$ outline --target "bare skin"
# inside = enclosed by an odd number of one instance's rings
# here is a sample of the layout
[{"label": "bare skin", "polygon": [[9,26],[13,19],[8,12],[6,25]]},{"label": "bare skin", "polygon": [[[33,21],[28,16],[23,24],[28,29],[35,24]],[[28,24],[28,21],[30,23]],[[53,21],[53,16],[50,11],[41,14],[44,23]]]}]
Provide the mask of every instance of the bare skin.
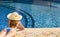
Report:
[{"label": "bare skin", "polygon": [[[20,21],[16,20],[18,21],[10,20],[8,20],[9,27],[12,26],[12,27],[16,27],[17,29],[24,30],[24,26],[23,25]],[[16,30],[11,29],[9,33],[7,34],[5,33],[7,33],[6,29],[2,30],[0,33],[0,37],[15,37],[16,33]],[[10,24],[11,22],[12,21],[16,23],[13,23],[13,25]],[[17,22],[18,22],[18,23],[17,24]],[[15,25],[14,26],[14,24],[15,24]],[[12,33],[12,34],[11,35],[11,33]]]},{"label": "bare skin", "polygon": [[[7,35],[6,33],[7,33],[6,29],[2,30],[0,33],[0,37],[15,37],[16,34],[16,30],[13,29],[11,30],[10,31]],[[11,35],[11,33],[12,33],[12,34]]]},{"label": "bare skin", "polygon": [[[10,28],[10,24],[12,26],[15,26],[17,29],[24,30],[24,28],[23,24],[19,21],[18,20],[16,21],[12,20],[8,20],[9,26]],[[12,25],[9,23],[12,21],[16,22],[17,24],[16,25]],[[17,23],[17,22],[18,22],[19,23]],[[14,27],[12,27],[12,28],[13,28]]]},{"label": "bare skin", "polygon": [[24,30],[24,27],[20,21],[19,24],[17,27],[18,29],[23,30]]}]

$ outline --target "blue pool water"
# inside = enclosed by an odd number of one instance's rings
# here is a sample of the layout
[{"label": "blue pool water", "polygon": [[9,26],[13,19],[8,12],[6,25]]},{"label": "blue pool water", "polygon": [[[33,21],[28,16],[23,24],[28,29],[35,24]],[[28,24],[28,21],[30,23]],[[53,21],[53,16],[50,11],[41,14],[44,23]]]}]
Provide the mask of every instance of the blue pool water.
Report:
[{"label": "blue pool water", "polygon": [[52,3],[53,6],[57,6],[56,7],[52,7],[41,5],[30,4],[18,3],[2,3],[2,6],[0,2],[0,29],[2,29],[8,27],[8,23],[7,14],[12,12],[16,11],[23,16],[22,20],[21,21],[26,28],[56,28],[60,27],[60,4],[58,3]]}]

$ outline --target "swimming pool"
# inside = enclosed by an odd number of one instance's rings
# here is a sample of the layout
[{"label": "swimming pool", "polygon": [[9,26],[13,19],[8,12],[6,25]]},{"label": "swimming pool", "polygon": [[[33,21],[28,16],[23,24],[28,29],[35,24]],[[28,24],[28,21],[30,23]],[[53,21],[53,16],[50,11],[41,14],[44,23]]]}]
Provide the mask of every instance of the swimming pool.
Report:
[{"label": "swimming pool", "polygon": [[[8,22],[7,24],[8,20],[7,17],[6,17],[8,13],[16,11],[23,16],[23,19],[21,21],[26,28],[56,28],[60,27],[60,7],[59,9],[60,4],[56,3],[52,3],[53,7],[41,5],[31,4],[17,3],[3,3],[1,4],[0,2],[0,26],[1,28],[0,29],[3,29],[4,27],[8,27]],[[58,7],[55,7],[56,6]]]}]

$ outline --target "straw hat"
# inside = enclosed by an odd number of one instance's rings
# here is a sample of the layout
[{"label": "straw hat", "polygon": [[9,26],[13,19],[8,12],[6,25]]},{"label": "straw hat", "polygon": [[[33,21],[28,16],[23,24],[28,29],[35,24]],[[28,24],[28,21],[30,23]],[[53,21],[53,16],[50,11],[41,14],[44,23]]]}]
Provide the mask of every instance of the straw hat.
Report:
[{"label": "straw hat", "polygon": [[17,13],[19,12],[12,12],[14,13],[9,13],[7,16],[8,19],[13,20],[21,20],[22,18],[22,16]]}]

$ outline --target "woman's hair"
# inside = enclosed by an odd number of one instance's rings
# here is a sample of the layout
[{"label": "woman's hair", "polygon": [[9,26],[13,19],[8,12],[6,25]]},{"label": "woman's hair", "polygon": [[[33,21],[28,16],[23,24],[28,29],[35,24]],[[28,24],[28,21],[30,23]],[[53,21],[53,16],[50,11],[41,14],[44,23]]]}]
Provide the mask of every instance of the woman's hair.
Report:
[{"label": "woman's hair", "polygon": [[11,28],[15,28],[17,26],[18,20],[9,20],[9,27]]}]

